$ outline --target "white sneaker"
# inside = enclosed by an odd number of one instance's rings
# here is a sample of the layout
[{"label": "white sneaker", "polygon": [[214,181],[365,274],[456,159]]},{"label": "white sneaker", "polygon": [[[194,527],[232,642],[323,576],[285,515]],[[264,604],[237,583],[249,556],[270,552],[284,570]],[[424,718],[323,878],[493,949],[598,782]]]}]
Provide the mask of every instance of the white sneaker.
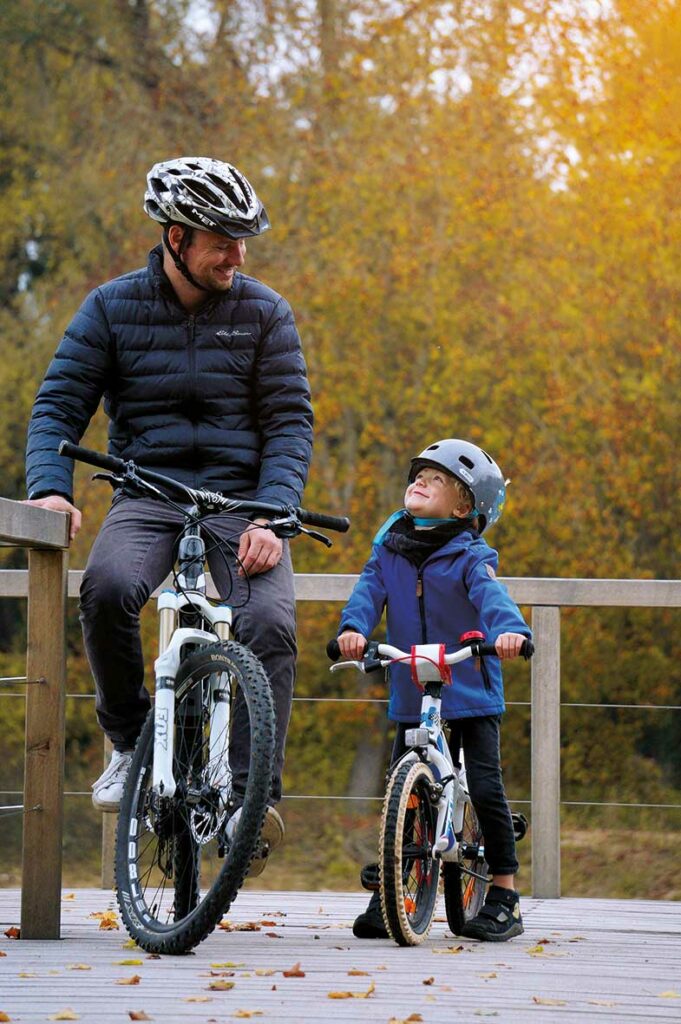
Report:
[{"label": "white sneaker", "polygon": [[125,782],[132,758],[132,750],[122,752],[114,750],[109,765],[92,786],[93,793],[92,798],[93,805],[99,810],[105,812],[118,812]]}]

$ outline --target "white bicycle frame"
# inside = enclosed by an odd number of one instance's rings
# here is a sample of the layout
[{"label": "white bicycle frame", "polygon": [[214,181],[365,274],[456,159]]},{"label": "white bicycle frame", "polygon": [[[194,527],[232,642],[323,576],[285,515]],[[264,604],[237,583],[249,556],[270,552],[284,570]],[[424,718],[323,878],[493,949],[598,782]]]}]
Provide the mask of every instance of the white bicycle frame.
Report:
[{"label": "white bicycle frame", "polygon": [[[398,763],[408,760],[420,760],[428,764],[437,783],[442,785],[442,792],[436,803],[438,814],[433,855],[444,861],[458,861],[459,843],[455,835],[462,831],[466,804],[471,803],[467,786],[465,766],[461,753],[461,768],[455,768],[442,727],[441,710],[441,699],[424,692],[422,700],[419,727],[405,730],[405,742],[408,748]],[[410,654],[386,644],[379,644],[376,649],[384,668],[396,661],[409,662],[415,667],[419,683],[425,684],[430,681],[443,681],[439,664],[453,665],[476,655],[470,647],[441,657],[441,645],[435,644],[415,645]],[[331,666],[331,672],[350,666],[366,671],[361,661],[337,662]]]},{"label": "white bicycle frame", "polygon": [[[157,795],[170,798],[175,794],[176,784],[173,773],[175,689],[175,678],[187,644],[205,645],[229,639],[231,634],[232,610],[228,605],[212,606],[201,591],[180,592],[165,589],[158,597],[159,625],[159,656],[155,662],[154,750],[153,755],[152,788]],[[210,677],[210,762],[214,776],[210,782],[221,791],[221,802],[226,803],[230,786],[230,779],[227,760],[228,751],[230,702],[222,683],[222,673],[217,673]],[[214,633],[195,628],[178,627],[179,613],[185,607],[197,608],[214,629]]]}]

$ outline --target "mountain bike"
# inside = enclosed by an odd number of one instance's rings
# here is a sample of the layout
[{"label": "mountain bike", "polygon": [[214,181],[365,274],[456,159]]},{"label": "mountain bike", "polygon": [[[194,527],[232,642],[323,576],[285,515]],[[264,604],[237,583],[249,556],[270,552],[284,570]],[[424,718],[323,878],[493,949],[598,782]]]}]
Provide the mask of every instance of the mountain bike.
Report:
[{"label": "mountain bike", "polygon": [[[462,649],[446,655],[444,644],[414,645],[409,653],[387,644],[369,642],[361,661],[336,662],[330,671],[354,667],[367,674],[397,662],[410,664],[413,678],[423,690],[419,726],[405,730],[406,751],[389,770],[380,828],[378,878],[362,880],[366,888],[380,890],[383,918],[389,934],[400,946],[417,945],[425,939],[433,923],[441,866],[447,922],[453,933],[460,935],[466,922],[476,916],[483,904],[489,879],[482,831],[468,791],[463,753],[459,750],[451,751],[441,714],[441,688],[451,682],[450,666],[470,658],[496,656],[495,645],[485,644],[481,633],[471,633],[461,636]],[[521,838],[527,825],[522,815],[513,815],[516,838]],[[327,653],[334,662],[341,655],[336,639],[327,644]],[[526,659],[532,656],[534,646],[526,639],[521,652]]]},{"label": "mountain bike", "polygon": [[[159,655],[155,662],[155,700],[135,747],[120,806],[116,838],[115,871],[118,904],[125,927],[138,945],[150,952],[178,954],[191,950],[213,930],[240,890],[254,856],[267,854],[258,846],[269,798],[274,759],[275,721],[271,687],[264,668],[252,652],[231,638],[232,609],[225,603],[210,601],[206,594],[206,537],[220,550],[222,542],[211,531],[210,520],[230,516],[235,525],[235,538],[251,526],[250,516],[268,519],[267,528],[287,539],[304,533],[330,546],[331,540],[302,524],[346,532],[350,521],[294,507],[228,498],[219,493],[189,487],[124,460],[63,442],[59,453],[108,472],[95,474],[93,479],[105,479],[128,495],[152,497],[177,509],[182,517],[172,589],[164,589],[158,598]],[[248,777],[242,796],[234,793],[230,759],[231,723],[245,712],[251,741]]]}]

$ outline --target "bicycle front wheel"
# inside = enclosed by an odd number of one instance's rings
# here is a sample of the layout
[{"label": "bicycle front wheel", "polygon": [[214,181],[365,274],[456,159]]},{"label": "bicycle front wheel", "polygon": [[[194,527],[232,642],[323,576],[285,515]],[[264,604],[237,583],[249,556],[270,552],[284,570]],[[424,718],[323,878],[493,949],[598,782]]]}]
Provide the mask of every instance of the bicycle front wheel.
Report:
[{"label": "bicycle front wheel", "polygon": [[460,837],[459,858],[458,862],[445,862],[443,866],[444,892],[446,914],[449,927],[454,934],[461,934],[466,923],[478,914],[484,902],[487,888],[488,866],[485,857],[484,839],[477,815],[472,804],[468,801],[465,806],[463,829]]},{"label": "bicycle front wheel", "polygon": [[436,838],[437,808],[431,797],[434,780],[430,768],[420,761],[409,761],[398,765],[391,778],[384,802],[380,840],[380,885],[382,910],[386,925],[393,939],[402,946],[419,944],[425,939],[431,927],[435,909],[439,877],[439,860],[432,857]]},{"label": "bicycle front wheel", "polygon": [[[274,713],[270,685],[262,665],[248,649],[232,641],[203,647],[189,654],[181,663],[176,678],[173,772],[177,788],[173,798],[159,796],[152,788],[154,729],[153,710],[149,715],[135,749],[120,808],[116,846],[116,880],[119,906],[126,928],[139,946],[151,952],[178,954],[191,950],[213,930],[241,887],[258,842],[270,793],[274,756]],[[232,794],[228,726],[216,735],[216,723],[227,723],[237,702],[246,708],[250,733],[250,759],[242,809],[234,834],[228,840],[226,828]],[[215,707],[218,697],[222,707],[217,719]]]}]

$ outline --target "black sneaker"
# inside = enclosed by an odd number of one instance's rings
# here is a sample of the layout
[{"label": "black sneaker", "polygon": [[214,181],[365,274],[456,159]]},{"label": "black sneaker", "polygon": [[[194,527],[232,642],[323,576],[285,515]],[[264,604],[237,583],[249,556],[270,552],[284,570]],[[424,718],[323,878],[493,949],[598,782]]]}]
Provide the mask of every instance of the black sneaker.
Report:
[{"label": "black sneaker", "polygon": [[484,904],[477,916],[465,924],[461,932],[464,937],[477,939],[483,941],[501,942],[521,934],[524,930],[520,909],[519,895],[516,891],[492,885],[489,890]]},{"label": "black sneaker", "polygon": [[371,938],[389,938],[389,934],[385,926],[381,910],[380,894],[377,892],[373,892],[366,911],[359,915],[354,922],[353,927],[353,935],[358,938],[368,939]]}]

